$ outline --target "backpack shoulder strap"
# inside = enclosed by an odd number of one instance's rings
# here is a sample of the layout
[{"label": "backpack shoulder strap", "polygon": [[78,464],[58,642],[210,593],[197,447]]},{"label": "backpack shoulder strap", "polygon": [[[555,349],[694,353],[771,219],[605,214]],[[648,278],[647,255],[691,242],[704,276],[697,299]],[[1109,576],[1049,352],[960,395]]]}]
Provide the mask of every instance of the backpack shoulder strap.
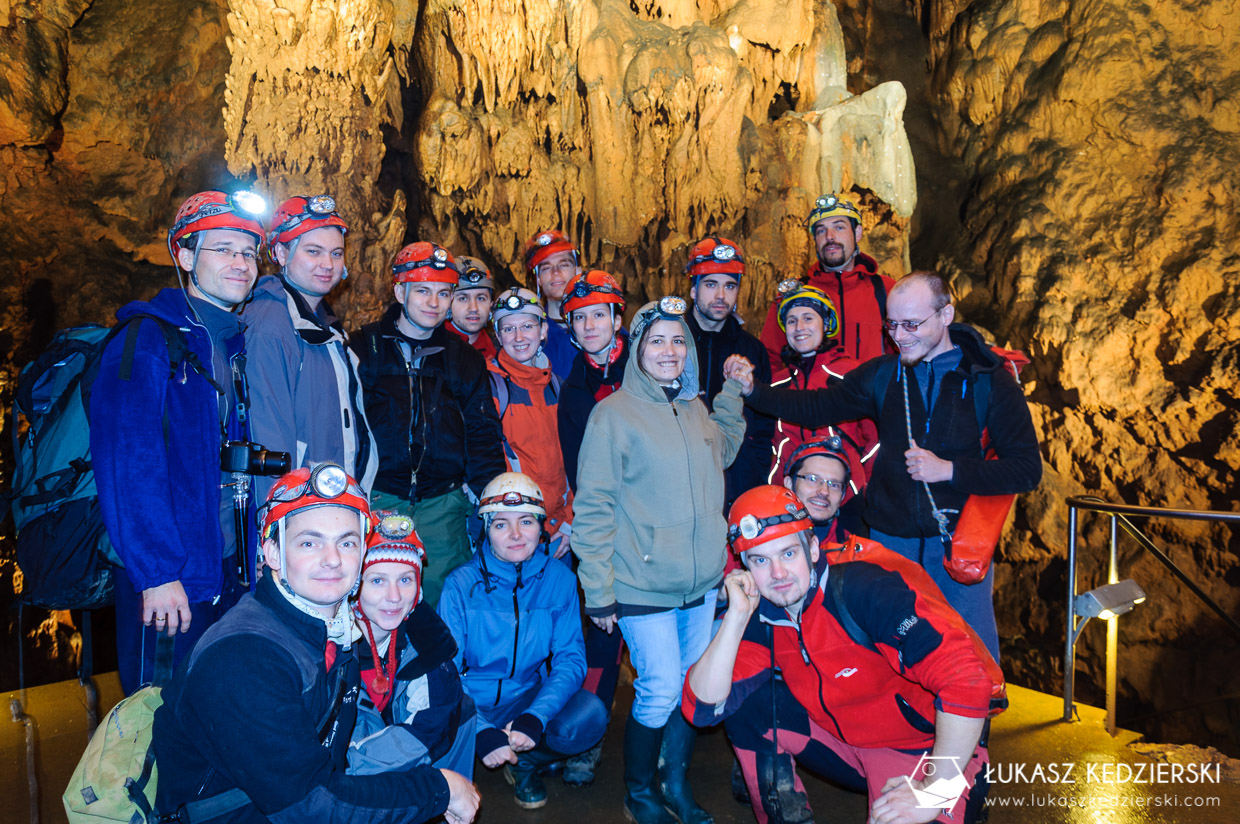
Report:
[{"label": "backpack shoulder strap", "polygon": [[120,366],[120,378],[128,381],[131,377],[133,360],[140,324],[136,321],[147,320],[153,321],[163,335],[168,352],[169,362],[169,377],[174,376],[177,368],[182,361],[188,361],[196,370],[201,372],[201,364],[189,348],[187,336],[179,327],[156,315],[149,313],[136,313],[121,321],[112,329],[101,344],[100,351],[116,336],[123,330],[128,330]]},{"label": "backpack shoulder strap", "polygon": [[887,358],[879,362],[875,370],[874,395],[877,401],[877,411],[881,415],[887,389],[895,373],[897,360],[893,358]]},{"label": "backpack shoulder strap", "polygon": [[844,596],[844,583],[842,574],[832,574],[828,569],[828,581],[837,610],[840,623],[853,641],[869,650],[877,652],[877,647],[868,634],[864,632],[851,613]]},{"label": "backpack shoulder strap", "polygon": [[879,309],[881,319],[886,319],[887,307],[887,290],[882,278],[878,273],[870,273],[869,277],[873,288],[877,305]]},{"label": "backpack shoulder strap", "polygon": [[505,413],[509,405],[510,397],[509,389],[506,378],[493,370],[487,369],[493,396],[496,400],[497,406],[497,417],[502,421]]}]

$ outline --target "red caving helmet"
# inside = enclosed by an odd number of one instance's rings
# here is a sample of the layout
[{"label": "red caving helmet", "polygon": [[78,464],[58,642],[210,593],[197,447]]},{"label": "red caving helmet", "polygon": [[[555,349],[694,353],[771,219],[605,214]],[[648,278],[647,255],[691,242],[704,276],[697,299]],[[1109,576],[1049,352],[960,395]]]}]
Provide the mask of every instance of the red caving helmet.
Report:
[{"label": "red caving helmet", "polygon": [[813,529],[808,511],[792,491],[782,486],[762,485],[746,491],[735,500],[728,515],[728,541],[734,553],[740,554],[776,538]]},{"label": "red caving helmet", "polygon": [[393,284],[413,282],[434,282],[457,285],[460,274],[457,270],[453,256],[444,248],[432,242],[420,241],[408,245],[400,250],[392,263]]},{"label": "red caving helmet", "polygon": [[592,305],[613,304],[617,306],[620,313],[624,312],[625,302],[623,290],[613,276],[601,270],[592,270],[575,276],[568,284],[561,307],[562,312],[567,318],[573,311]]},{"label": "red caving helmet", "polygon": [[523,261],[528,274],[535,275],[537,267],[549,257],[560,252],[572,252],[576,261],[580,266],[580,256],[577,249],[564,233],[557,230],[551,230],[539,233],[525,243],[522,252]]},{"label": "red caving helmet", "polygon": [[170,248],[176,246],[185,237],[194,233],[214,229],[226,229],[242,231],[254,236],[258,246],[262,247],[266,233],[261,217],[267,206],[259,195],[245,191],[230,194],[220,191],[212,190],[195,194],[185,200],[178,210],[168,234]]},{"label": "red caving helmet", "polygon": [[694,279],[711,274],[729,274],[739,279],[745,274],[745,262],[739,246],[729,239],[711,236],[700,241],[691,248],[684,271],[687,276]]}]

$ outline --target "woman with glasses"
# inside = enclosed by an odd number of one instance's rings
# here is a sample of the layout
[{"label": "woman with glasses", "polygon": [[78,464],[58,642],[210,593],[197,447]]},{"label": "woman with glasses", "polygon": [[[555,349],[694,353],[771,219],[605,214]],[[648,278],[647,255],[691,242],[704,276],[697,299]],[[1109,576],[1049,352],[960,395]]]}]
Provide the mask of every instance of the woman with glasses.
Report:
[{"label": "woman with glasses", "polygon": [[529,476],[544,491],[547,513],[546,526],[551,539],[551,552],[557,558],[565,558],[570,548],[572,501],[558,434],[558,412],[560,381],[553,371],[543,347],[549,330],[545,311],[534,292],[523,287],[506,290],[498,297],[491,313],[501,351],[488,361],[492,393],[502,427],[505,456],[509,470]]},{"label": "woman with glasses", "polygon": [[710,414],[699,397],[698,366],[682,298],[666,297],[641,308],[632,325],[630,342],[637,369],[630,363],[619,391],[601,401],[590,416],[579,456],[573,547],[579,558],[578,574],[586,600],[586,613],[597,626],[609,632],[620,628],[638,677],[624,745],[627,814],[638,824],[670,824],[675,818],[684,824],[702,824],[713,819],[694,801],[684,779],[696,736],[679,710],[685,674],[709,642],[717,588],[723,573],[726,542],[723,472],[736,455],[746,430],[736,381],[727,381]]}]

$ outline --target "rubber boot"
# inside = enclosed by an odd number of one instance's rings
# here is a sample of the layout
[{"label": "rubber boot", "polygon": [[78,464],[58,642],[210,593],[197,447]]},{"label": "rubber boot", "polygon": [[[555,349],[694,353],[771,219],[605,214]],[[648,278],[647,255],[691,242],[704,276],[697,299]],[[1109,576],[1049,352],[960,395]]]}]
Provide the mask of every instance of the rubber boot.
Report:
[{"label": "rubber boot", "polygon": [[590,785],[594,780],[596,768],[601,758],[602,742],[590,749],[566,760],[562,778],[563,783],[570,786],[581,787]]},{"label": "rubber boot", "polygon": [[645,727],[630,714],[626,726],[624,746],[624,779],[626,791],[624,806],[626,818],[634,824],[674,824],[675,820],[664,807],[658,779],[658,765],[664,728]]},{"label": "rubber boot", "polygon": [[561,756],[541,747],[518,754],[517,764],[506,766],[504,772],[505,779],[513,786],[515,801],[519,807],[529,810],[541,808],[546,804],[548,795],[547,790],[540,773]]},{"label": "rubber boot", "polygon": [[713,824],[712,816],[695,802],[686,779],[686,773],[694,750],[697,734],[676,707],[663,731],[659,768],[661,782],[660,786],[666,807],[681,824]]},{"label": "rubber boot", "polygon": [[756,774],[763,808],[768,816],[768,824],[805,824],[813,822],[813,815],[807,796],[796,789],[796,775],[792,757],[783,753],[773,755],[767,747],[755,753]]}]

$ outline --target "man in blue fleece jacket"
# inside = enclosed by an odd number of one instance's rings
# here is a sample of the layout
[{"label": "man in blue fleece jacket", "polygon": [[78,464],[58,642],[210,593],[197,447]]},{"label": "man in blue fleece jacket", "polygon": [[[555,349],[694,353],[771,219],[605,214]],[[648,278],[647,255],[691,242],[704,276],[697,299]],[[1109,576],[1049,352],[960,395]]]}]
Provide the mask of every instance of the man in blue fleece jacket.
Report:
[{"label": "man in blue fleece jacket", "polygon": [[101,510],[107,532],[125,567],[116,584],[117,649],[121,683],[127,694],[153,677],[156,633],[175,635],[174,662],[180,660],[199,636],[240,596],[233,560],[235,548],[231,494],[222,495],[221,442],[245,435],[236,415],[232,370],[242,368],[245,347],[235,309],[247,298],[255,281],[264,227],[243,196],[210,191],[194,195],[181,206],[169,235],[169,248],[186,288],[161,290],[150,302],[132,302],[117,312],[120,322],[137,315],[153,315],[184,333],[190,355],[174,364],[163,332],[154,320],[136,319],[110,342],[103,355],[91,397],[91,451]]}]

